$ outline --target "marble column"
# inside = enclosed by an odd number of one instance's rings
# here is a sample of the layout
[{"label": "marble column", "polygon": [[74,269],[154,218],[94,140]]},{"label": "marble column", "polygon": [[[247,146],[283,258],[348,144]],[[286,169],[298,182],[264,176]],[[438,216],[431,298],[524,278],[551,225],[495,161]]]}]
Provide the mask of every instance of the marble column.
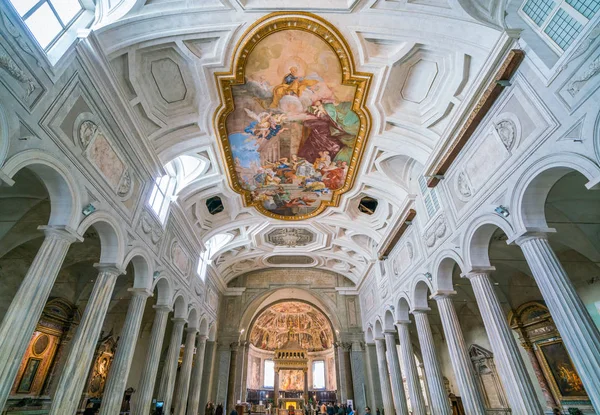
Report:
[{"label": "marble column", "polygon": [[309,398],[308,389],[308,370],[304,370],[303,373],[303,392],[304,404],[307,405],[308,403]]},{"label": "marble column", "polygon": [[164,401],[165,412],[170,414],[172,403],[172,399],[176,377],[184,326],[187,322],[185,318],[172,318],[173,325],[170,342],[164,364],[158,396],[158,400]]},{"label": "marble column", "polygon": [[380,385],[379,372],[377,358],[376,347],[375,343],[366,343],[365,356],[367,363],[367,374],[369,381],[367,382],[369,397],[365,402],[365,406],[370,406],[372,410],[377,407],[382,407],[383,405],[382,393],[381,388],[377,385]]},{"label": "marble column", "polygon": [[395,337],[395,332],[391,331],[386,331],[384,334],[388,366],[390,373],[392,394],[396,411],[396,415],[408,415],[408,411],[403,380],[403,376],[400,365],[399,360]]},{"label": "marble column", "polygon": [[189,327],[186,331],[186,338],[182,363],[175,392],[173,408],[175,408],[175,415],[185,415],[187,406],[188,397],[194,352],[198,329],[193,327]]},{"label": "marble column", "polygon": [[151,290],[139,288],[128,289],[132,294],[124,325],[122,329],[115,355],[110,367],[107,382],[104,391],[100,411],[100,415],[110,415],[119,413],[121,406],[132,361],[139,333],[142,318],[144,311],[147,298],[153,294]]},{"label": "marble column", "polygon": [[452,412],[444,384],[443,377],[439,362],[435,348],[435,344],[431,330],[427,312],[430,309],[414,309],[411,311],[414,316],[425,370],[425,379],[428,385],[430,396],[429,406],[432,415],[450,415]]},{"label": "marble column", "polygon": [[200,399],[199,408],[203,411],[207,404],[211,399],[211,394],[212,386],[216,377],[216,367],[215,367],[217,359],[215,358],[216,354],[216,341],[212,341],[208,340],[206,343],[205,350],[204,368],[201,382]]},{"label": "marble column", "polygon": [[49,414],[54,415],[61,415],[74,414],[77,409],[78,402],[86,383],[85,381],[88,374],[96,346],[117,278],[123,271],[113,265],[100,264],[95,266],[99,271],[94,286],[72,343],[65,366],[62,371]]},{"label": "marble column", "polygon": [[72,232],[68,230],[46,227],[41,227],[44,231],[45,237],[17,292],[13,298],[0,327],[0,391],[0,408],[4,407],[17,374],[24,354],[44,308],[69,248],[72,243],[81,239]]},{"label": "marble column", "polygon": [[402,361],[405,369],[407,382],[413,415],[426,415],[425,406],[414,355],[414,353],[410,337],[409,328],[410,321],[398,321],[396,325],[399,337]]},{"label": "marble column", "polygon": [[437,302],[444,331],[449,350],[450,357],[458,387],[465,410],[470,415],[485,415],[485,406],[478,387],[473,368],[454,306],[450,297],[455,292],[437,292],[432,296]]},{"label": "marble column", "polygon": [[352,373],[351,353],[352,347],[352,343],[342,343],[343,353],[342,357],[343,357],[342,361],[343,363],[345,376],[344,378],[346,393],[346,400],[342,401],[345,402],[349,399],[354,400],[354,389]]},{"label": "marble column", "polygon": [[556,326],[561,335],[564,344],[579,375],[596,412],[600,412],[600,347],[600,334],[564,269],[553,251],[545,234],[529,234],[519,238],[515,241],[521,248]]},{"label": "marble column", "polygon": [[202,380],[204,372],[204,364],[206,345],[207,336],[203,335],[198,335],[197,341],[196,352],[192,374],[187,409],[187,415],[197,415],[199,409],[201,389],[206,386],[202,385]]},{"label": "marble column", "polygon": [[146,356],[145,364],[141,375],[139,387],[137,392],[138,394],[137,405],[132,408],[132,415],[147,415],[150,411],[157,374],[159,365],[160,355],[162,348],[168,315],[171,310],[169,306],[163,305],[158,306],[154,306],[155,311],[155,315],[151,333],[149,345]]},{"label": "marble column", "polygon": [[241,378],[239,390],[239,399],[242,403],[246,401],[247,391],[248,362],[249,350],[250,342],[245,341],[241,345],[243,346],[241,358]]},{"label": "marble column", "polygon": [[384,410],[386,414],[395,414],[394,404],[390,382],[390,378],[386,358],[385,342],[384,338],[377,338],[375,341],[377,358],[377,362],[380,382],[382,399]]},{"label": "marble column", "polygon": [[228,383],[226,409],[226,413],[229,413],[235,406],[235,382],[237,367],[237,356],[239,345],[239,343],[235,342],[230,344],[230,362],[228,379]]},{"label": "marble column", "polygon": [[[421,361],[418,365],[419,370],[420,369],[422,380],[423,392],[424,398],[426,401],[426,407],[431,408],[431,397],[426,375],[424,365]],[[430,411],[425,411],[428,413],[432,412],[429,410]]]},{"label": "marble column", "polygon": [[274,375],[274,391],[273,396],[274,406],[276,409],[279,408],[279,373],[276,369]]},{"label": "marble column", "polygon": [[543,411],[541,407],[514,337],[498,299],[491,281],[487,272],[473,272],[465,275],[471,282],[475,296],[494,355],[494,359],[511,409],[514,415],[542,415]]}]

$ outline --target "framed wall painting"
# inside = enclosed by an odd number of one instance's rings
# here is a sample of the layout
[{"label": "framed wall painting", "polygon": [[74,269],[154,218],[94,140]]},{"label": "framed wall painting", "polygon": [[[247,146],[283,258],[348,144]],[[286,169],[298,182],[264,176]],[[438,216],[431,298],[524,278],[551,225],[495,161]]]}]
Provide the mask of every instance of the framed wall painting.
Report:
[{"label": "framed wall painting", "polygon": [[542,368],[556,396],[562,401],[586,401],[589,399],[582,382],[561,339],[537,343],[537,353],[542,364]]},{"label": "framed wall painting", "polygon": [[36,375],[42,359],[34,358],[29,358],[22,376],[17,389],[17,393],[28,393],[30,392]]}]

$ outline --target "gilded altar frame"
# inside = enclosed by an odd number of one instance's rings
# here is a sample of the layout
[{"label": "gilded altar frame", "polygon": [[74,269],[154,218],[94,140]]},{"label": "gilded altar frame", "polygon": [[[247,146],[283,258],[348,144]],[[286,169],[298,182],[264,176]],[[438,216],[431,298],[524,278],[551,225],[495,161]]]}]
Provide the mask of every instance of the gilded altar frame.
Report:
[{"label": "gilded altar frame", "polygon": [[[230,72],[218,72],[214,74],[220,101],[214,115],[214,129],[217,136],[222,156],[226,163],[227,176],[230,185],[236,193],[242,195],[245,206],[253,206],[261,213],[271,218],[289,221],[298,221],[317,216],[330,206],[339,206],[341,195],[349,191],[353,186],[371,127],[371,114],[366,106],[366,102],[373,75],[355,70],[353,53],[343,36],[337,29],[323,18],[308,12],[275,12],[263,17],[250,26],[238,41],[235,47]],[[308,32],[320,38],[329,45],[338,59],[342,69],[342,85],[355,87],[355,93],[352,103],[352,109],[359,117],[360,123],[354,148],[343,187],[332,191],[332,200],[321,202],[318,208],[309,213],[292,216],[274,213],[265,208],[260,201],[252,201],[251,191],[243,188],[237,178],[234,159],[228,137],[226,123],[227,117],[235,110],[232,86],[245,84],[245,78],[247,58],[260,41],[271,34],[286,30],[296,30]]]}]

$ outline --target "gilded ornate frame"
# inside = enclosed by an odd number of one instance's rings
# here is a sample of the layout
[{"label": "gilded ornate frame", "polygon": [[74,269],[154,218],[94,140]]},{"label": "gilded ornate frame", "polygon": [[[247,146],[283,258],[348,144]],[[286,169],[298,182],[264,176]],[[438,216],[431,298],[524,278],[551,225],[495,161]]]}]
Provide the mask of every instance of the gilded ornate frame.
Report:
[{"label": "gilded ornate frame", "polygon": [[[221,153],[226,163],[228,180],[233,190],[242,196],[246,206],[253,206],[263,214],[271,218],[289,221],[298,221],[317,216],[330,206],[338,206],[342,195],[352,188],[371,126],[371,115],[366,106],[366,100],[372,79],[372,74],[356,71],[352,51],[340,32],[327,21],[313,14],[305,12],[274,12],[260,19],[247,30],[236,44],[230,72],[215,72],[215,78],[218,88],[220,103],[214,114],[214,129],[219,141]],[[351,109],[359,116],[360,125],[347,175],[343,187],[332,192],[332,200],[322,201],[318,208],[307,214],[292,216],[276,214],[264,208],[259,201],[252,202],[251,192],[243,188],[238,181],[233,157],[229,142],[226,126],[227,117],[235,110],[231,86],[245,84],[246,59],[254,48],[264,38],[271,34],[285,30],[298,30],[308,32],[320,38],[329,45],[338,58],[342,69],[342,84],[355,87],[356,89]]]}]

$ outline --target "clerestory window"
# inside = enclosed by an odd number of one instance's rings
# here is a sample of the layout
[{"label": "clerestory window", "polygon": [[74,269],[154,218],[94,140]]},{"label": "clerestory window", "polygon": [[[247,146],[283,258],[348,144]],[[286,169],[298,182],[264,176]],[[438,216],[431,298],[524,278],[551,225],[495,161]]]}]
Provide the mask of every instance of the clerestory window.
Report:
[{"label": "clerestory window", "polygon": [[522,5],[520,9],[520,14],[524,19],[553,50],[560,55],[569,47],[581,32],[586,24],[594,17],[600,8],[600,1],[596,0],[526,0]]}]

